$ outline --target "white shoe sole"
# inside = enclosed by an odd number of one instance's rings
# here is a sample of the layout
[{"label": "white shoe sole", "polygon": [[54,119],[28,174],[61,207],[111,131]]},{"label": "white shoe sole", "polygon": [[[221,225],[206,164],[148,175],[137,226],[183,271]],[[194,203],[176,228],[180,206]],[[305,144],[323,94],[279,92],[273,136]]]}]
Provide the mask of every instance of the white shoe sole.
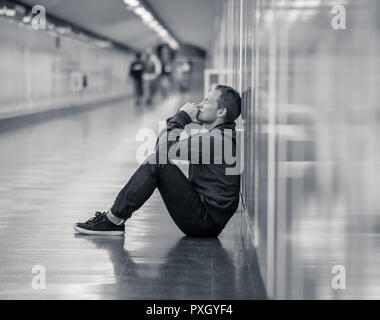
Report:
[{"label": "white shoe sole", "polygon": [[90,235],[95,235],[114,236],[122,236],[126,233],[123,231],[96,231],[84,229],[75,225],[74,226],[74,230],[80,233]]}]

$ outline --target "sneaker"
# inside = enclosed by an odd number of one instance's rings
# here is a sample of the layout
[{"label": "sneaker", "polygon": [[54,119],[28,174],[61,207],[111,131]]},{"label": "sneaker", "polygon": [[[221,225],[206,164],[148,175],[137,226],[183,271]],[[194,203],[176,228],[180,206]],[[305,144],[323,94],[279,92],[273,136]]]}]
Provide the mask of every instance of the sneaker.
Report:
[{"label": "sneaker", "polygon": [[83,234],[94,235],[110,235],[121,236],[125,234],[125,228],[124,224],[120,225],[116,225],[109,220],[106,215],[106,212],[96,212],[95,216],[84,223],[76,223],[73,228],[78,232]]}]

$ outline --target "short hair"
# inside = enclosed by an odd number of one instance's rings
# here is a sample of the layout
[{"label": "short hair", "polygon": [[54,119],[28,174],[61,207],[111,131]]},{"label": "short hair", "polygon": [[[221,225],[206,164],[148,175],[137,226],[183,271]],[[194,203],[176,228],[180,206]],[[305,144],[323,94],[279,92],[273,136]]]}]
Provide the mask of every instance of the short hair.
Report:
[{"label": "short hair", "polygon": [[216,85],[215,90],[219,90],[221,93],[218,99],[218,107],[221,108],[226,108],[227,112],[225,119],[225,122],[234,122],[239,116],[241,112],[241,99],[240,95],[236,90],[231,87],[225,85],[221,85],[220,84]]},{"label": "short hair", "polygon": [[138,52],[135,53],[135,57],[138,59],[140,59],[142,55],[142,53],[138,51]]}]

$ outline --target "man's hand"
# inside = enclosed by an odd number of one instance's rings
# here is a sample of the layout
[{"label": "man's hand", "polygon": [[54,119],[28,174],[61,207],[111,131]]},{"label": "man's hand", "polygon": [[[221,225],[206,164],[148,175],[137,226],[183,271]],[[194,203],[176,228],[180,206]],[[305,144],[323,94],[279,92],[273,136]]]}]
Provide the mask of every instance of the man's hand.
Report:
[{"label": "man's hand", "polygon": [[182,106],[179,111],[184,111],[191,117],[192,121],[192,122],[199,123],[200,123],[197,118],[199,111],[197,104],[189,102]]}]

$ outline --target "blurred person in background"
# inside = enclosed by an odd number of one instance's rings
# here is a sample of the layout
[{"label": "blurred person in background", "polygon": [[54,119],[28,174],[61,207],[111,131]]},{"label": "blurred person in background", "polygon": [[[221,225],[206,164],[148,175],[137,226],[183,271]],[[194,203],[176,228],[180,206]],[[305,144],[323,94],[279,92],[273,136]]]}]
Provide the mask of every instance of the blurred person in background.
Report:
[{"label": "blurred person in background", "polygon": [[159,59],[152,49],[150,48],[146,50],[145,73],[144,71],[143,79],[145,80],[147,91],[148,97],[147,95],[146,105],[151,105],[157,90],[159,79],[158,79],[161,73],[162,65]]},{"label": "blurred person in background", "polygon": [[141,104],[141,100],[143,97],[144,92],[143,79],[144,69],[145,71],[145,65],[140,52],[136,52],[136,59],[131,63],[129,72],[129,76],[133,79],[134,85],[135,101],[135,105],[138,106]]},{"label": "blurred person in background", "polygon": [[159,87],[163,98],[166,98],[172,86],[173,82],[173,63],[175,55],[175,52],[166,44],[161,44],[157,49],[158,53],[162,66],[161,70],[161,74],[159,78]]},{"label": "blurred person in background", "polygon": [[176,74],[179,86],[179,90],[181,94],[185,94],[189,92],[191,89],[191,81],[193,65],[192,61],[189,58],[183,57],[177,61],[176,68]]}]

